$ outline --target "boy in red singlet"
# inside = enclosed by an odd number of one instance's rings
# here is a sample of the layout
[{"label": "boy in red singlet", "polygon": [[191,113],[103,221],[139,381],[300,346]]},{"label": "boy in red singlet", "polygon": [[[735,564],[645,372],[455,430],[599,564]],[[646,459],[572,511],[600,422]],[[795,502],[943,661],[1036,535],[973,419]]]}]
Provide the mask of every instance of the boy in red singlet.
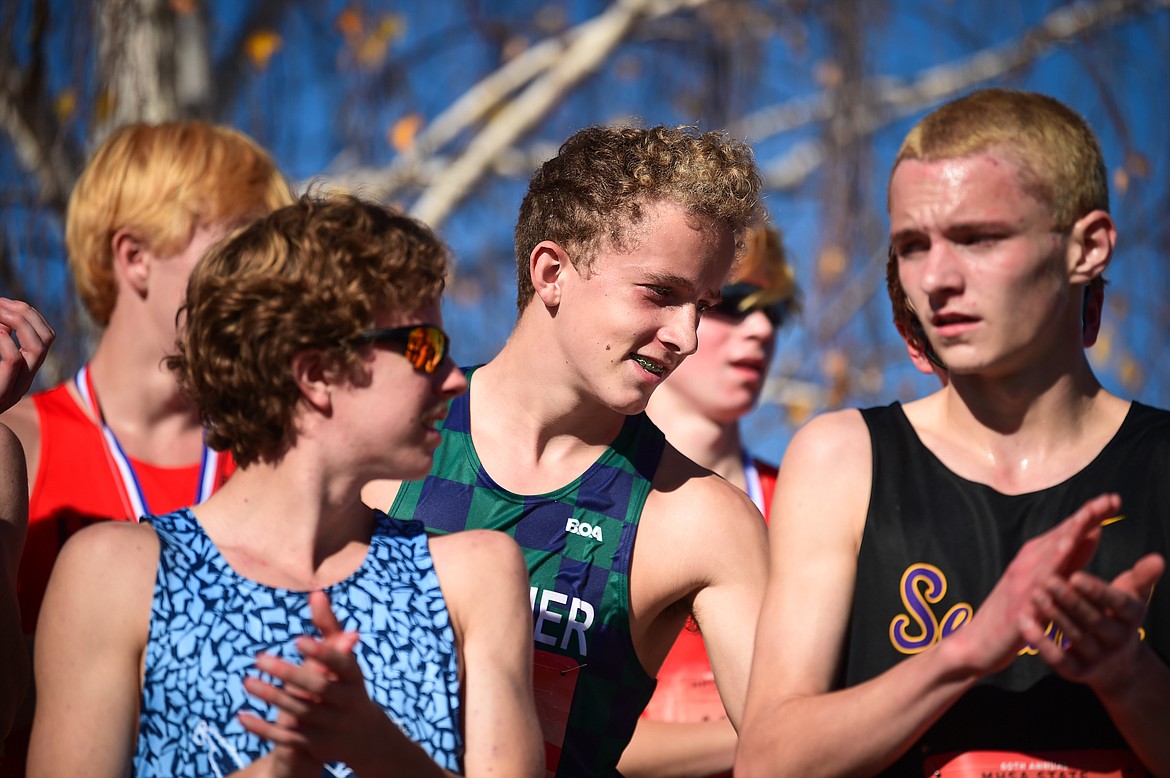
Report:
[{"label": "boy in red singlet", "polygon": [[[203,499],[226,478],[231,463],[205,448],[199,417],[161,361],[174,345],[176,316],[190,271],[208,248],[234,228],[291,201],[290,188],[267,153],[238,131],[199,122],[178,122],[159,125],[134,124],[115,130],[93,154],[70,196],[66,225],[66,240],[74,283],[91,317],[102,330],[93,356],[72,380],[21,401],[2,418],[21,441],[27,462],[30,498],[29,525],[17,583],[24,634],[32,636],[50,572],[62,543],[80,527],[100,520],[134,520],[145,512],[162,513]],[[23,757],[18,724],[1,760],[3,775],[22,775]]]}]

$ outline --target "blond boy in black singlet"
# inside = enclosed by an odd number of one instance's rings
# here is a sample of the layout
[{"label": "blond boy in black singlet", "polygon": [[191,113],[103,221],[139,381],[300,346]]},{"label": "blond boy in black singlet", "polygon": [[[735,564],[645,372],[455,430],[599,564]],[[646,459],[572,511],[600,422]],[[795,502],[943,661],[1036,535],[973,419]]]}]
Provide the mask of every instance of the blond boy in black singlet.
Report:
[{"label": "blond boy in black singlet", "polygon": [[1096,139],[1080,117],[1052,98],[1030,93],[986,89],[942,106],[913,128],[896,159],[889,185],[891,241],[901,282],[930,348],[946,368],[947,386],[903,407],[832,413],[813,420],[794,437],[782,464],[772,511],[772,560],[736,765],[736,775],[978,775],[1049,771],[1101,776],[1170,773],[1170,599],[1158,582],[1170,544],[1166,513],[1170,415],[1111,395],[1099,385],[1084,352],[1085,289],[1102,276],[1113,254],[1117,231],[1109,214],[1105,169]]}]

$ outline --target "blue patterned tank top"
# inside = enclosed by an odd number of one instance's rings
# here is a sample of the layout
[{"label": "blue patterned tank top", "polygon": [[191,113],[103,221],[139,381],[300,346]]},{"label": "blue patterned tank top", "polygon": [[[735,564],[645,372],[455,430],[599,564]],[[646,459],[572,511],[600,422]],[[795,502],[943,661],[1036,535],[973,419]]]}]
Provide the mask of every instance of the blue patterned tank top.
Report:
[{"label": "blue patterned tank top", "polygon": [[[267,587],[239,575],[227,563],[188,508],[164,516],[144,518],[157,532],[161,548],[149,632],[134,771],[136,776],[222,776],[242,768],[269,751],[272,744],[242,729],[236,714],[246,711],[273,721],[276,709],[246,693],[242,682],[246,675],[260,676],[253,659],[262,651],[299,663],[302,659],[292,643],[303,634],[319,634],[311,622],[307,593]],[[457,661],[453,631],[421,523],[392,521],[379,512],[367,559],[348,579],[325,589],[342,628],[362,634],[355,651],[369,694],[401,729],[444,768],[459,772],[462,758]],[[353,773],[342,763],[326,765],[324,776],[347,776]]]}]

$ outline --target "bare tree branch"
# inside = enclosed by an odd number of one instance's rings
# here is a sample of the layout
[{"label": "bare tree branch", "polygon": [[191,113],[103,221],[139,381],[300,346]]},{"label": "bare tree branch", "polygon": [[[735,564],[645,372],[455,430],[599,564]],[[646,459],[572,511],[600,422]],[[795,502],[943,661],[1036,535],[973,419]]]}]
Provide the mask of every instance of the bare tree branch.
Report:
[{"label": "bare tree branch", "polygon": [[35,176],[37,182],[39,202],[60,213],[64,212],[66,202],[78,169],[77,154],[72,154],[61,138],[59,125],[43,88],[43,67],[48,15],[47,2],[38,2],[35,7],[31,27],[27,33],[32,52],[31,63],[24,73],[19,69],[11,47],[5,47],[0,69],[0,127],[10,138],[21,164]]},{"label": "bare tree branch", "polygon": [[[926,70],[908,84],[892,77],[874,80],[865,93],[873,95],[869,111],[858,111],[856,120],[848,130],[854,138],[865,137],[898,119],[954,96],[966,89],[1009,74],[1027,66],[1051,49],[1140,15],[1147,15],[1170,6],[1170,0],[1099,0],[1065,7],[1050,13],[1033,29],[1013,42],[957,61]],[[801,98],[756,112],[734,125],[731,133],[755,142],[833,118],[834,105],[829,92]],[[796,189],[825,160],[825,149],[822,141],[810,141],[798,145],[778,159],[763,165],[767,187],[778,190]]]},{"label": "bare tree branch", "polygon": [[[383,198],[401,197],[412,185],[424,187],[412,210],[415,215],[439,225],[489,171],[504,175],[529,169],[543,157],[515,150],[512,144],[597,67],[641,23],[704,4],[708,0],[627,0],[562,35],[529,48],[467,91],[417,136],[414,146],[383,168],[361,168],[320,178],[327,187],[364,188]],[[1097,0],[1059,8],[1014,42],[924,72],[910,82],[889,78],[873,79],[863,92],[872,96],[836,139],[840,143],[867,136],[898,119],[960,93],[965,89],[1023,68],[1051,49],[1139,15],[1147,15],[1170,5],[1170,0]],[[731,134],[756,142],[834,117],[836,108],[829,92],[799,98],[746,116],[730,128]],[[797,188],[827,159],[823,141],[815,140],[796,143],[783,157],[762,164],[768,188],[781,191]],[[441,150],[495,111],[495,117],[461,151],[442,156]]]},{"label": "bare tree branch", "polygon": [[[564,95],[596,69],[640,22],[702,5],[708,0],[623,0],[557,39],[550,39],[528,50],[472,88],[439,117],[417,138],[415,147],[383,170],[355,172],[323,179],[325,186],[366,187],[385,198],[392,195],[408,182],[420,180],[420,171],[434,168],[432,154],[499,107],[499,111],[469,145],[442,168],[442,175],[433,178],[411,211],[432,225],[439,225],[521,136],[562,99]],[[508,101],[508,96],[523,88],[517,96]]]},{"label": "bare tree branch", "polygon": [[[919,73],[907,81],[884,78],[871,79],[859,99],[864,102],[859,111],[850,113],[847,124],[840,121],[847,116],[833,102],[834,90],[780,104],[746,117],[732,131],[755,142],[816,124],[835,123],[833,136],[800,142],[774,161],[763,165],[767,186],[774,190],[793,190],[803,185],[811,174],[828,162],[840,144],[859,142],[899,118],[915,113],[978,85],[1024,69],[1056,47],[1076,41],[1139,16],[1152,14],[1170,6],[1170,0],[1104,0],[1067,6],[1049,14],[1034,27],[1011,42]],[[874,299],[875,291],[883,288],[884,252],[877,252],[850,271],[848,283],[834,294],[832,304],[823,306],[817,321],[810,321],[808,334],[814,343],[834,343],[859,315],[882,301]],[[761,400],[766,404],[823,404],[828,394],[815,383],[801,385],[796,397],[778,386]],[[1118,114],[1118,110],[1104,99],[1106,109]]]},{"label": "bare tree branch", "polygon": [[14,83],[18,77],[14,70],[8,70],[0,80],[0,126],[9,136],[23,166],[33,174],[37,181],[40,202],[59,213],[63,213],[78,168],[62,145],[53,142],[54,134],[40,130],[52,119],[21,100],[19,84]]},{"label": "bare tree branch", "polygon": [[106,0],[102,7],[99,26],[100,34],[99,57],[103,78],[115,100],[114,109],[106,126],[97,128],[99,138],[112,128],[131,121],[160,122],[177,118],[179,113],[174,60],[175,42],[174,17],[165,0]]}]

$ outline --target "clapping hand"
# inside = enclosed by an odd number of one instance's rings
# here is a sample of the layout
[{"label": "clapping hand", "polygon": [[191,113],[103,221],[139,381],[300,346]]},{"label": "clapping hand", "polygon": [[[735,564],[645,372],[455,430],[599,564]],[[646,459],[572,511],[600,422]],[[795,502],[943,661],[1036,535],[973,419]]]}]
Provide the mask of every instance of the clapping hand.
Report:
[{"label": "clapping hand", "polygon": [[0,413],[14,405],[30,388],[34,375],[41,366],[55,337],[55,332],[38,312],[26,303],[6,298],[0,298]]},{"label": "clapping hand", "polygon": [[256,661],[257,668],[278,680],[279,686],[250,676],[244,683],[248,692],[277,708],[279,712],[275,723],[241,712],[240,721],[247,730],[276,744],[273,755],[277,763],[283,763],[289,768],[286,774],[294,774],[307,763],[314,765],[318,773],[322,764],[337,761],[352,762],[352,754],[359,753],[377,727],[368,724],[385,724],[386,715],[369,697],[353,649],[359,639],[358,633],[344,631],[333,613],[327,596],[322,591],[309,594],[312,618],[322,637],[301,636],[295,644],[305,661],[300,666],[270,655],[259,655]]}]

